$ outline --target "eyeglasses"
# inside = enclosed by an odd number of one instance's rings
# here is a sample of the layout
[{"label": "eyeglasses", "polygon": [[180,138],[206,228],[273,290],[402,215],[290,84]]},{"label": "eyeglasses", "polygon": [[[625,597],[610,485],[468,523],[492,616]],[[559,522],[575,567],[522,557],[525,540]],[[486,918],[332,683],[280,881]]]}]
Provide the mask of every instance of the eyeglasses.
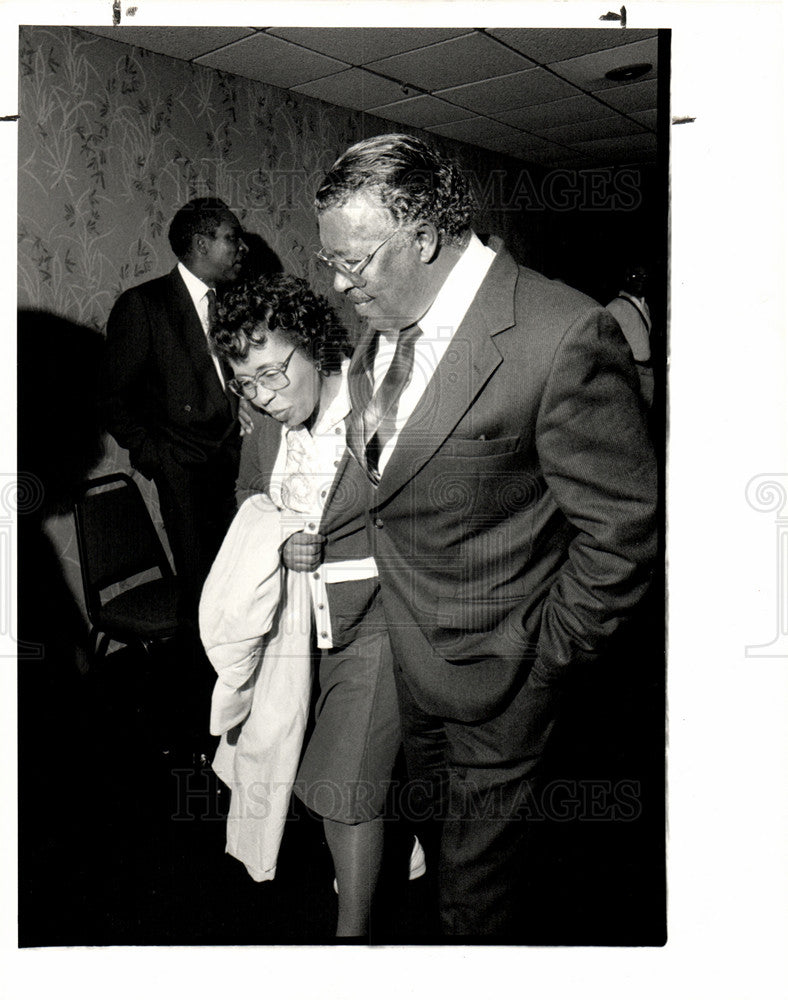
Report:
[{"label": "eyeglasses", "polygon": [[361,274],[381,248],[393,238],[401,229],[397,228],[391,233],[374,249],[364,257],[354,262],[340,258],[327,256],[322,249],[316,252],[317,259],[323,264],[333,270],[337,271],[355,283]]},{"label": "eyeglasses", "polygon": [[285,388],[291,383],[287,373],[287,368],[297,348],[295,346],[282,362],[268,367],[265,371],[257,372],[253,377],[234,378],[227,381],[227,385],[235,394],[250,401],[256,398],[258,387],[274,391]]}]

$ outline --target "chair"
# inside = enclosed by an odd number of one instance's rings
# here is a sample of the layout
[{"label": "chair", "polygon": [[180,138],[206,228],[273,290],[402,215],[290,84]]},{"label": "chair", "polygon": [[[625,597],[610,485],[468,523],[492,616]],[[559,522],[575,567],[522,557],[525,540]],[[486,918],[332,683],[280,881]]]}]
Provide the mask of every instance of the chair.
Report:
[{"label": "chair", "polygon": [[[85,600],[91,627],[89,646],[91,663],[101,662],[106,653],[110,639],[126,644],[139,644],[148,655],[154,642],[174,636],[177,630],[177,581],[139,489],[131,477],[123,473],[114,473],[84,482],[74,505],[76,532]],[[161,577],[133,585],[105,602],[101,592],[111,586],[157,569]]]}]

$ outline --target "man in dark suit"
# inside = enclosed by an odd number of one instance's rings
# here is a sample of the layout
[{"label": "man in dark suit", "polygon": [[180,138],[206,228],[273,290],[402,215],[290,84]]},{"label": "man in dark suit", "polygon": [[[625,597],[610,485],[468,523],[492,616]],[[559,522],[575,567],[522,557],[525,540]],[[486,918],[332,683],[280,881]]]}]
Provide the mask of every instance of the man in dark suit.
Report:
[{"label": "man in dark suit", "polygon": [[[163,521],[171,547],[180,589],[179,617],[206,684],[214,678],[196,643],[197,606],[202,585],[234,513],[234,490],[240,446],[236,401],[225,388],[226,371],[209,350],[208,333],[216,305],[216,288],[237,280],[246,250],[239,221],[220,199],[199,197],[178,210],[169,229],[170,244],[179,264],[168,274],[127,290],[121,295],[110,313],[100,380],[100,403],[106,428],[129,453],[132,466],[156,483]],[[207,728],[207,708],[202,706],[203,727]]]},{"label": "man in dark suit", "polygon": [[443,933],[456,936],[513,935],[520,917],[524,822],[517,822],[533,785],[563,690],[574,671],[594,665],[605,644],[645,593],[656,548],[656,474],[628,348],[615,321],[590,298],[518,265],[495,238],[485,247],[469,228],[471,204],[464,178],[451,162],[413,136],[378,136],[351,147],[331,168],[316,196],[323,261],[334,270],[334,289],[346,296],[369,327],[354,353],[349,379],[353,409],[347,444],[376,489],[367,517],[395,659],[406,755],[411,779],[426,798],[411,808],[438,821],[439,904]]}]

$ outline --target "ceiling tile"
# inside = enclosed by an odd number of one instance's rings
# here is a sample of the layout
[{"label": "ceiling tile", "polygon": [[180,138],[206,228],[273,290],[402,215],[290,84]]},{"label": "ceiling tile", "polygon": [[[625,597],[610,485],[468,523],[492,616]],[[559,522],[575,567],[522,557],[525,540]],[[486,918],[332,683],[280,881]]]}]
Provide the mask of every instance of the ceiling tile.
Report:
[{"label": "ceiling tile", "polygon": [[492,76],[497,77],[531,68],[534,64],[524,57],[507,49],[496,41],[478,33],[438,43],[423,49],[398,55],[371,63],[368,68],[430,91],[485,80]]},{"label": "ceiling tile", "polygon": [[606,167],[618,168],[629,166],[641,166],[652,167],[656,165],[657,160],[655,154],[640,154],[626,150],[618,151],[614,150],[607,153],[586,157],[593,168]]},{"label": "ceiling tile", "polygon": [[410,93],[401,85],[357,68],[352,68],[332,76],[292,88],[294,91],[341,106],[366,111],[372,108],[390,104],[402,99]]},{"label": "ceiling tile", "polygon": [[573,152],[559,145],[533,137],[520,135],[516,138],[507,140],[493,138],[484,144],[488,148],[494,151],[507,154],[515,158],[531,162],[551,162],[562,161],[575,155]]},{"label": "ceiling tile", "polygon": [[656,36],[656,29],[640,30],[613,28],[585,29],[560,29],[496,28],[487,30],[488,34],[493,35],[537,62],[545,64],[604,49],[627,44],[648,37]]},{"label": "ceiling tile", "polygon": [[430,127],[428,131],[447,137],[478,145],[486,145],[487,140],[493,139],[506,141],[510,142],[519,139],[521,135],[518,131],[500,123],[484,117],[479,117],[472,119]]},{"label": "ceiling tile", "polygon": [[654,108],[657,104],[657,80],[648,80],[628,84],[614,88],[602,90],[599,95],[600,99],[620,111],[627,113]]},{"label": "ceiling tile", "polygon": [[575,143],[574,148],[583,153],[591,156],[601,162],[620,163],[633,162],[656,159],[657,145],[656,137],[649,132],[629,137],[606,139]]},{"label": "ceiling tile", "polygon": [[579,142],[633,135],[643,132],[641,127],[623,116],[614,116],[592,121],[580,122],[555,128],[538,130],[540,135],[546,139],[571,145]]},{"label": "ceiling tile", "polygon": [[540,68],[529,70],[463,86],[437,91],[437,95],[459,105],[484,114],[491,114],[535,105],[577,95],[576,87]]},{"label": "ceiling tile", "polygon": [[587,120],[600,118],[606,115],[614,116],[616,112],[612,109],[607,108],[589,96],[582,95],[510,111],[492,113],[497,120],[528,131],[538,131],[542,129],[577,123]]},{"label": "ceiling tile", "polygon": [[647,128],[656,131],[658,126],[658,112],[656,108],[631,113],[631,117]]},{"label": "ceiling tile", "polygon": [[195,59],[196,63],[284,88],[288,88],[338,72],[346,67],[343,63],[267,34],[256,34],[217,51]]},{"label": "ceiling tile", "polygon": [[286,28],[270,28],[268,33],[275,35],[354,65],[371,62],[447,39],[470,33],[468,28],[371,28],[367,27],[345,28],[290,27]]},{"label": "ceiling tile", "polygon": [[[558,151],[554,154],[548,153],[535,156],[533,161],[545,166],[554,168],[562,173],[568,169],[577,170],[592,167],[598,163],[593,157],[562,147],[554,147]],[[561,198],[560,193],[556,194],[553,188],[551,194],[555,197]]]},{"label": "ceiling tile", "polygon": [[188,60],[253,34],[253,29],[246,27],[180,27],[176,26],[164,27],[140,27],[120,25],[115,27],[87,27],[82,30],[173,57]]},{"label": "ceiling tile", "polygon": [[619,67],[641,63],[651,64],[652,68],[649,72],[638,79],[642,81],[657,78],[657,38],[653,37],[642,41],[601,52],[590,53],[573,59],[553,63],[550,68],[585,90],[596,92],[602,89],[620,87],[621,81],[606,80],[605,73]]},{"label": "ceiling tile", "polygon": [[470,117],[468,110],[438,99],[428,95],[421,95],[416,97],[386,105],[367,109],[370,113],[386,119],[421,128],[448,123]]}]

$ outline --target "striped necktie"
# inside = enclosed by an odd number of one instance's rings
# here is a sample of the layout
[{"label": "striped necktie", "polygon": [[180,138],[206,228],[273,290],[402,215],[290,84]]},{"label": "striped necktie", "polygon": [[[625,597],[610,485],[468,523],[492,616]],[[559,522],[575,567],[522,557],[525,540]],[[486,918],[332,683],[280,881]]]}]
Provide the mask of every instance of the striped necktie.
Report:
[{"label": "striped necktie", "polygon": [[217,313],[217,299],[215,290],[211,288],[205,293],[204,297],[207,301],[207,329],[206,334],[209,335],[214,328],[216,323]]},{"label": "striped necktie", "polygon": [[365,471],[372,484],[376,486],[380,483],[379,460],[383,448],[395,433],[398,404],[401,394],[412,378],[415,343],[422,332],[418,324],[400,331],[393,359],[377,391],[373,392],[374,378],[374,361],[378,337],[372,337],[366,350],[352,366],[349,376],[349,390],[352,409],[347,428],[347,447]]}]

